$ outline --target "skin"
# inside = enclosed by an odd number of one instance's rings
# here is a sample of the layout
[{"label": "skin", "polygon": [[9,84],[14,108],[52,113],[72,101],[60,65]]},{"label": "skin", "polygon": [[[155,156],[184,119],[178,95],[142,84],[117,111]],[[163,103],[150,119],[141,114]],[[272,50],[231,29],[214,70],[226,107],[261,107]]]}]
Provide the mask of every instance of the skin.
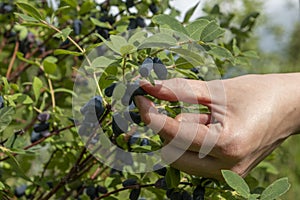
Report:
[{"label": "skin", "polygon": [[[244,177],[261,161],[286,139],[300,130],[300,90],[299,86],[300,78],[300,73],[292,73],[288,74],[248,75],[226,80],[204,81],[181,79],[173,79],[156,82],[155,86],[141,80],[141,87],[149,94],[159,99],[170,101],[182,101],[195,104],[202,104],[210,108],[211,114],[203,114],[181,113],[174,119],[158,113],[153,103],[145,97],[141,96],[136,97],[136,103],[140,110],[141,117],[143,121],[165,139],[165,144],[169,147],[162,150],[162,158],[167,161],[174,158],[174,151],[183,154],[170,165],[190,174],[211,178],[222,179],[221,169],[229,169]],[[205,157],[199,157],[199,150],[207,144],[213,144],[211,149]],[[204,142],[206,137],[211,138]]]}]

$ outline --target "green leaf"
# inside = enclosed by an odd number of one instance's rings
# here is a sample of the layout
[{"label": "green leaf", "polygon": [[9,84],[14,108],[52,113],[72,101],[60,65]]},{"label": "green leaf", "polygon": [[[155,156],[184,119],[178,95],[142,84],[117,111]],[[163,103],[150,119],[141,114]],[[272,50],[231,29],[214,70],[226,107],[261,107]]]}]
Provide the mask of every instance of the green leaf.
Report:
[{"label": "green leaf", "polygon": [[54,37],[61,38],[63,42],[64,41],[68,38],[69,35],[72,31],[72,29],[68,27],[62,30],[61,31],[60,33],[56,33],[54,36]]},{"label": "green leaf", "polygon": [[175,188],[179,185],[181,176],[180,175],[180,171],[174,168],[170,167],[167,170],[166,176],[165,177],[168,188]]},{"label": "green leaf", "polygon": [[78,95],[76,93],[71,90],[64,88],[56,88],[58,89],[54,89],[54,93],[62,92],[71,94],[72,95],[74,96],[72,97],[77,97]]},{"label": "green leaf", "polygon": [[20,13],[14,13],[15,15],[26,21],[31,22],[38,22],[40,21],[36,19],[27,15]]},{"label": "green leaf", "polygon": [[24,57],[23,53],[19,52],[17,52],[17,58],[22,61],[26,62],[26,63],[38,66],[40,65],[34,61],[24,58]]},{"label": "green leaf", "polygon": [[122,84],[124,83],[120,83],[117,85],[116,86],[113,92],[113,99],[116,100],[121,100],[124,95],[126,91],[126,85]]},{"label": "green leaf", "polygon": [[9,97],[10,99],[17,102],[18,103],[26,105],[28,104],[32,104],[33,102],[33,101],[28,95],[20,93],[17,93]]},{"label": "green leaf", "polygon": [[248,198],[250,195],[250,191],[249,187],[243,178],[238,175],[235,173],[229,170],[222,170],[222,174],[227,184],[233,189],[240,195],[245,198]]},{"label": "green leaf", "polygon": [[136,51],[136,47],[130,44],[123,46],[120,48],[120,52],[123,57],[124,55],[132,53]]},{"label": "green leaf", "polygon": [[143,41],[144,40],[146,39],[147,35],[147,33],[142,31],[138,31],[136,32],[129,38],[128,43],[133,45],[135,46],[139,46]]},{"label": "green leaf", "polygon": [[214,46],[207,52],[215,58],[222,60],[227,60],[231,62],[232,63],[234,63],[234,58],[231,52],[227,49],[223,47],[214,45]]},{"label": "green leaf", "polygon": [[177,45],[177,40],[175,38],[168,34],[164,33],[158,33],[151,36],[143,41],[138,48],[138,49],[147,48],[159,47],[163,48],[167,48],[172,47]]},{"label": "green leaf", "polygon": [[63,0],[65,3],[74,8],[76,8],[78,3],[78,1],[76,0]]},{"label": "green leaf", "polygon": [[33,85],[32,85],[35,97],[36,102],[38,100],[40,95],[40,91],[43,86],[43,84],[41,80],[37,77],[34,77],[33,81]]},{"label": "green leaf", "polygon": [[[108,41],[99,34],[93,34],[95,35],[101,39],[108,48],[109,48],[116,53],[120,54],[121,56],[120,49],[118,49],[114,46],[112,42]],[[116,43],[116,40],[115,41]]]},{"label": "green leaf", "polygon": [[196,5],[191,8],[186,12],[183,22],[186,23],[190,20],[191,17],[194,13],[196,9],[200,3],[200,0]]},{"label": "green leaf", "polygon": [[192,69],[194,66],[185,59],[181,57],[180,57],[176,60],[175,65],[176,63],[176,68],[183,69]]},{"label": "green leaf", "polygon": [[111,35],[110,37],[112,45],[113,45],[116,50],[118,50],[118,53],[122,55],[121,50],[122,47],[128,45],[127,41],[124,37],[116,35]]},{"label": "green leaf", "polygon": [[34,18],[39,20],[44,19],[44,18],[36,8],[29,4],[24,2],[19,2],[15,4],[24,12],[28,12],[27,13]]},{"label": "green leaf", "polygon": [[1,109],[0,110],[0,132],[1,132],[9,125],[12,120],[12,118],[14,114],[14,109],[11,107],[5,107]]},{"label": "green leaf", "polygon": [[186,29],[188,33],[191,38],[197,41],[200,40],[200,37],[204,28],[210,23],[208,20],[204,19],[199,19],[197,20],[192,22],[186,26]]},{"label": "green leaf", "polygon": [[154,16],[152,19],[153,23],[160,25],[163,27],[166,27],[173,30],[183,33],[188,34],[184,27],[183,26],[179,21],[174,18],[170,16],[165,14],[161,14],[161,15]]},{"label": "green leaf", "polygon": [[213,40],[218,38],[224,34],[225,30],[220,27],[215,21],[211,21],[210,23],[205,26],[201,34],[200,40],[202,40],[204,42],[208,42],[213,41]]},{"label": "green leaf", "polygon": [[117,62],[111,57],[105,56],[101,56],[99,57],[98,57],[92,61],[91,67],[96,68],[105,68],[112,64],[112,63]]},{"label": "green leaf", "polygon": [[107,22],[102,22],[95,18],[93,18],[91,17],[90,19],[93,24],[102,28],[105,28],[112,29],[112,26]]},{"label": "green leaf", "polygon": [[199,54],[189,50],[180,48],[171,48],[170,51],[172,51],[178,54],[183,58],[193,65],[194,67],[203,65],[204,63],[202,56]]},{"label": "green leaf", "polygon": [[261,200],[271,200],[276,199],[288,191],[290,187],[290,183],[288,182],[288,178],[286,177],[284,178],[282,178],[275,181],[265,189],[261,195]]},{"label": "green leaf", "polygon": [[78,52],[71,51],[63,49],[57,49],[54,51],[54,55],[66,55],[64,54],[78,56],[82,55],[82,53]]},{"label": "green leaf", "polygon": [[57,66],[55,63],[57,62],[57,58],[52,56],[48,56],[50,57],[46,57],[43,62],[44,71],[48,74],[52,74],[55,73]]},{"label": "green leaf", "polygon": [[259,57],[257,53],[258,52],[252,51],[254,50],[251,50],[247,51],[242,52],[241,56],[242,55],[246,57],[249,58],[251,58],[258,59]]}]

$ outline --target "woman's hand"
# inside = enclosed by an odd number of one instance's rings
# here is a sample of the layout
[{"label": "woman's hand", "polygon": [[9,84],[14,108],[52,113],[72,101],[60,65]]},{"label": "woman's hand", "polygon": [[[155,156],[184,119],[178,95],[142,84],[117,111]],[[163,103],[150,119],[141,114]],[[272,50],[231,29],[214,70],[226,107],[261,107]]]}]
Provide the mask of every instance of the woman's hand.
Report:
[{"label": "woman's hand", "polygon": [[165,147],[162,151],[162,157],[174,167],[191,174],[207,177],[221,179],[221,169],[230,169],[243,176],[244,176],[288,137],[300,130],[300,73],[290,74],[248,75],[226,80],[219,80],[206,82],[193,80],[179,79],[174,79],[158,82],[153,86],[147,82],[141,82],[142,88],[149,94],[159,99],[170,101],[182,101],[195,104],[202,104],[209,107],[211,114],[203,114],[181,113],[174,119],[158,112],[151,101],[141,96],[135,98],[143,121],[151,128],[159,133],[165,140]]}]

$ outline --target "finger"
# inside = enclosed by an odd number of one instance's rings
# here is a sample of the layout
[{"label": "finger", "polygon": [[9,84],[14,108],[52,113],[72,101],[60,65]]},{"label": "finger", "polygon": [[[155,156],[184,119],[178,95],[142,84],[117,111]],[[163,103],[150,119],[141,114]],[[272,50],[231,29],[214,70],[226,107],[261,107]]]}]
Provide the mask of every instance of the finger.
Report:
[{"label": "finger", "polygon": [[195,103],[193,104],[200,103],[206,105],[211,102],[211,101],[208,89],[206,83],[202,81],[194,80],[183,79],[179,78],[178,78],[173,79],[160,81],[156,81],[154,87],[151,83],[144,81],[140,81],[140,84],[143,89],[149,94],[159,99],[170,101],[181,101],[191,103]]},{"label": "finger", "polygon": [[211,125],[210,127],[198,123],[194,123],[180,122],[165,115],[158,113],[153,104],[150,100],[144,97],[140,96],[135,98],[136,103],[139,108],[142,120],[146,123],[149,128],[153,129],[153,131],[157,133],[166,140],[172,145],[182,149],[197,152],[201,150],[201,154],[205,155],[209,154],[213,156],[219,155],[218,148],[215,149],[214,147],[217,142],[219,134],[220,134],[217,130],[215,125]]},{"label": "finger", "polygon": [[169,164],[173,167],[180,170],[193,175],[210,178],[222,179],[221,171],[220,170],[224,168],[226,168],[226,164],[219,161],[218,159],[208,155],[205,157],[200,159],[197,152],[185,151],[181,149],[174,146],[168,144],[162,148],[162,159],[163,159],[165,163]]},{"label": "finger", "polygon": [[178,121],[181,122],[198,123],[207,125],[207,124],[211,123],[211,114],[204,114],[188,113],[182,113],[178,115],[174,118]]}]

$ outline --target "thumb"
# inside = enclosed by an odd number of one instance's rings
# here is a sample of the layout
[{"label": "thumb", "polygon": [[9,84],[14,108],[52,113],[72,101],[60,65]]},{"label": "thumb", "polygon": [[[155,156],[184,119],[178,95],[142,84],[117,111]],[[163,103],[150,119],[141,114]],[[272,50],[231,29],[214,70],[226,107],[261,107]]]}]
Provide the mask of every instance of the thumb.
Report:
[{"label": "thumb", "polygon": [[198,104],[202,104],[207,105],[211,103],[211,100],[208,88],[206,82],[202,81],[195,80],[191,80],[179,78],[172,79],[160,81],[156,81],[154,86],[150,83],[146,81],[140,81],[140,86],[149,94],[157,98],[162,100],[173,101],[181,101],[189,103]]}]

